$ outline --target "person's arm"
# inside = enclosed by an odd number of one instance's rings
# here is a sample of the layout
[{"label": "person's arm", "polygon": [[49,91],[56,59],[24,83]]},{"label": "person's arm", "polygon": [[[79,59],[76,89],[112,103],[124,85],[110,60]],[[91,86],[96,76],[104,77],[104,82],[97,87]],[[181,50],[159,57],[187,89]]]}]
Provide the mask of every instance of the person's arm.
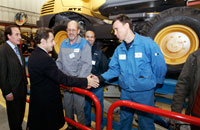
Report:
[{"label": "person's arm", "polygon": [[109,69],[101,75],[102,77],[100,77],[100,81],[103,80],[101,78],[102,78],[106,81],[108,81],[114,78],[119,77],[120,73],[120,68],[118,58],[118,54],[119,56],[117,49],[116,49],[109,64]]},{"label": "person's arm", "polygon": [[152,40],[150,40],[148,44],[149,52],[151,53],[149,53],[151,61],[151,64],[152,70],[156,78],[156,83],[159,84],[163,84],[167,70],[167,68],[164,57],[158,45]]},{"label": "person's arm", "polygon": [[194,86],[193,85],[193,81],[195,72],[194,74],[193,72],[194,66],[192,64],[192,56],[190,55],[187,60],[183,67],[180,75],[179,76],[178,81],[176,85],[175,90],[173,97],[171,108],[172,111],[176,112],[181,113],[181,112],[183,108],[186,96],[188,95],[191,90],[190,91],[190,87]]},{"label": "person's arm", "polygon": [[3,51],[2,47],[0,50],[0,87],[2,91],[4,97],[9,96],[7,95],[12,94],[12,89],[9,85],[8,76],[8,71],[6,70],[8,70],[7,66],[8,68],[7,63],[8,63],[5,55],[5,51]]},{"label": "person's arm", "polygon": [[85,44],[82,49],[81,52],[81,67],[82,65],[79,75],[79,77],[86,77],[91,73],[92,67],[92,61],[91,46],[89,44]]},{"label": "person's arm", "polygon": [[56,65],[56,64],[50,57],[46,59],[43,62],[43,66],[44,66],[42,71],[44,71],[45,75],[49,78],[54,81],[58,84],[62,84],[66,86],[73,87],[87,88],[88,84],[88,82],[86,78],[79,78],[71,76],[69,76],[65,75],[62,71],[60,71]]}]

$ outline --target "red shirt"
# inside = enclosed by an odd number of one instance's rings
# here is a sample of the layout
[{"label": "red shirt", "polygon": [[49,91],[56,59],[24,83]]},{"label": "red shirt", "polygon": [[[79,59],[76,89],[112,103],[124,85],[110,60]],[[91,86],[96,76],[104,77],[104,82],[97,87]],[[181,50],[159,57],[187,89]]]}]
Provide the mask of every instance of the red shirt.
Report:
[{"label": "red shirt", "polygon": [[197,92],[197,94],[194,104],[192,111],[192,113],[196,114],[196,115],[200,116],[200,84],[199,84]]}]

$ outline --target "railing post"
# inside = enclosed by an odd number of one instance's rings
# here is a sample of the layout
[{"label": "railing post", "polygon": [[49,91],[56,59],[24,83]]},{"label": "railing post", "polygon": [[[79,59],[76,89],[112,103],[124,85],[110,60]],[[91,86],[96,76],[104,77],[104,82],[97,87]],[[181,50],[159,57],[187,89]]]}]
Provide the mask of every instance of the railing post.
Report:
[{"label": "railing post", "polygon": [[[93,101],[95,105],[96,109],[96,130],[101,130],[101,106],[99,101],[95,95],[91,92],[87,90],[74,87],[70,89],[72,90],[70,91],[74,91],[73,92],[89,96]],[[68,87],[61,85],[59,85],[63,88],[68,88]],[[85,128],[81,127],[79,128],[83,128],[83,129]]]}]

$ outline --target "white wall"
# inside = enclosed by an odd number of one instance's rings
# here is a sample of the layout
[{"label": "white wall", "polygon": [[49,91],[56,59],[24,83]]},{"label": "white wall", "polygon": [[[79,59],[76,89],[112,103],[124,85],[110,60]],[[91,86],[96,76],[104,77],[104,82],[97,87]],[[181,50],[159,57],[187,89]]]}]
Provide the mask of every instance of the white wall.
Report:
[{"label": "white wall", "polygon": [[40,9],[42,6],[47,0],[0,0],[0,24],[1,22],[5,23],[9,22],[14,22],[14,16],[17,14],[15,13],[24,12],[27,14],[28,18],[27,24],[31,24],[36,25],[36,21],[39,20],[40,13]]}]

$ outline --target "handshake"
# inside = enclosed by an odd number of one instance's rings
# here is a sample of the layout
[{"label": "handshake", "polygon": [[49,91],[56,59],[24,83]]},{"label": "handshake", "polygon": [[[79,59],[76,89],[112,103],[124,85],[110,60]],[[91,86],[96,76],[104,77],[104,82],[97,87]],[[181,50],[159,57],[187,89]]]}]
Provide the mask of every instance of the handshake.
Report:
[{"label": "handshake", "polygon": [[85,89],[89,89],[93,87],[93,88],[97,88],[99,85],[99,81],[98,77],[92,74],[90,74],[87,78],[88,83],[88,87]]}]

